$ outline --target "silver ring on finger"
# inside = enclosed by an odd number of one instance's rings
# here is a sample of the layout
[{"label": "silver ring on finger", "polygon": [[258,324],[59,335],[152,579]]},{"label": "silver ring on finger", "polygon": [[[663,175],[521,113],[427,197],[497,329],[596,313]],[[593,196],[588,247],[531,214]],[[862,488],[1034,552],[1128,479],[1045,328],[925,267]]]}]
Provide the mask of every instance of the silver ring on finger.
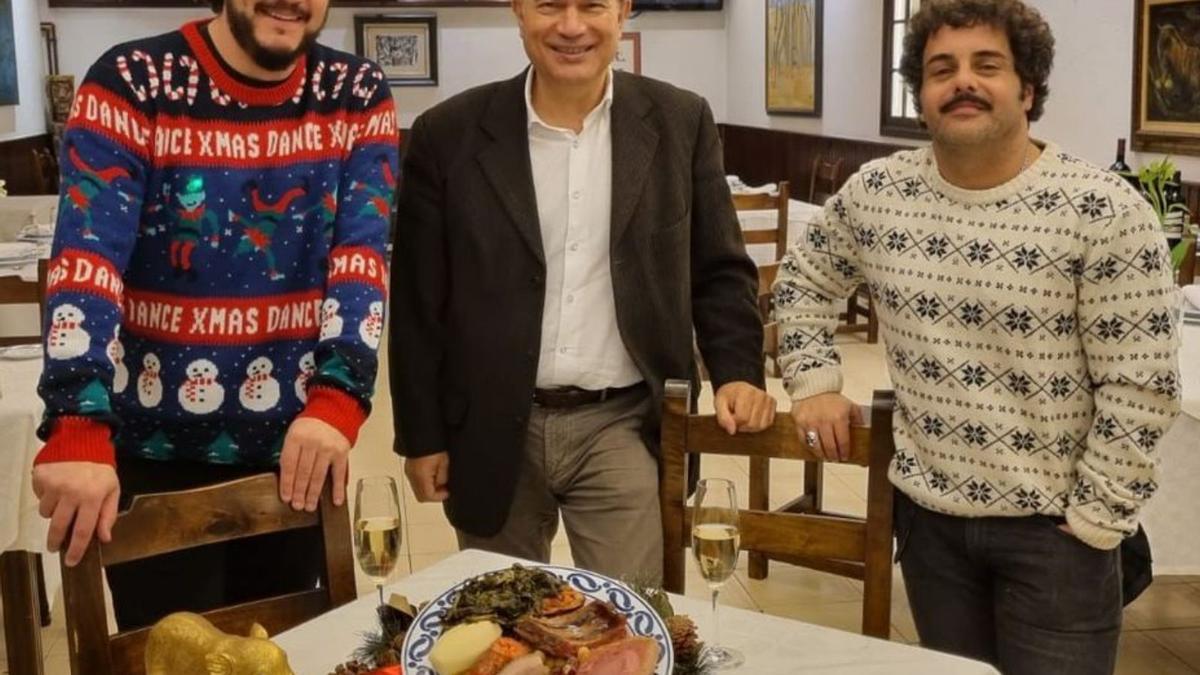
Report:
[{"label": "silver ring on finger", "polygon": [[805,439],[807,444],[810,448],[814,448],[818,447],[819,441],[819,436],[816,430],[808,430],[805,434]]}]

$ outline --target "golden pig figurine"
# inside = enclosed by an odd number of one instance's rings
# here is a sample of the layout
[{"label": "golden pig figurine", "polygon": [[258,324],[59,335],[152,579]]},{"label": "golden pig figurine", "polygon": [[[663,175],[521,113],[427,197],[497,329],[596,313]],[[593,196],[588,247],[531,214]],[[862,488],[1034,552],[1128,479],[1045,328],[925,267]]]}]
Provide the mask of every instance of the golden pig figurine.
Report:
[{"label": "golden pig figurine", "polygon": [[222,632],[199,614],[180,612],[164,617],[150,630],[145,651],[145,666],[147,675],[294,675],[283,650],[268,640],[266,630],[256,623],[251,629],[249,637],[232,636]]}]

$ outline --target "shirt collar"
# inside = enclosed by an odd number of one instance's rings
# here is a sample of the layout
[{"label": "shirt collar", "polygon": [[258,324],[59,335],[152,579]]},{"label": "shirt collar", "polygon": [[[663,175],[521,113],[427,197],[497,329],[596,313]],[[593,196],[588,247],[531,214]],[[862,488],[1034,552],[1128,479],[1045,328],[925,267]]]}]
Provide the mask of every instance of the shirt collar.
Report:
[{"label": "shirt collar", "polygon": [[[525,100],[527,111],[527,119],[528,127],[532,129],[535,125],[548,129],[560,129],[543,121],[537,113],[532,102],[532,89],[534,74],[534,69],[531,65],[527,71],[525,82]],[[610,67],[607,73],[607,82],[604,95],[601,101],[585,118],[584,127],[588,126],[598,113],[609,109],[612,103],[614,87],[613,83],[614,79],[613,71]]]}]

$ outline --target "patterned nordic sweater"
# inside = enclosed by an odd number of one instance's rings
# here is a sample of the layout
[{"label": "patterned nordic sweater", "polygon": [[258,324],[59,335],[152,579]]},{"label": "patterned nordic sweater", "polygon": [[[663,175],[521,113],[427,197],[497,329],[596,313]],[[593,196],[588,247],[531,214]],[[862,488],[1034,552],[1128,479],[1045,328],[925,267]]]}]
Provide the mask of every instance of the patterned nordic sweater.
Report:
[{"label": "patterned nordic sweater", "polygon": [[398,133],[392,97],[377,65],[316,44],[283,83],[251,83],[228,68],[213,48],[200,21],[178,31],[114,47],[92,67],[80,87],[62,145],[63,186],[48,282],[45,368],[38,390],[47,405],[38,462],[81,460],[112,463],[116,455],[267,466],[276,463],[287,426],[300,415],[325,420],[353,442],[369,410],[387,286],[383,255],[397,169]]},{"label": "patterned nordic sweater", "polygon": [[1107,550],[1136,529],[1137,510],[1156,490],[1155,447],[1179,408],[1177,301],[1166,245],[1151,208],[1125,182],[1047,144],[1039,159],[1013,181],[986,191],[962,190],[941,179],[930,149],[906,151],[866,164],[826,206],[824,222],[810,229],[807,246],[789,251],[774,290],[782,332],[781,363],[792,400],[841,389],[840,359],[832,341],[840,303],[861,281],[870,285],[897,399],[895,426],[896,454],[888,474],[894,485],[926,508],[958,516],[1063,515],[1082,542]]}]

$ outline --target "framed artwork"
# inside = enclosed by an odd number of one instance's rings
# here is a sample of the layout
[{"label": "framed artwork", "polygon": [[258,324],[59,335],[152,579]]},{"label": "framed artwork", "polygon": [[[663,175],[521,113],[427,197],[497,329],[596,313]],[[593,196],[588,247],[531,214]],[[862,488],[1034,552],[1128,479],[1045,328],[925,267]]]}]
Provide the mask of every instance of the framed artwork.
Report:
[{"label": "framed artwork", "polygon": [[617,51],[612,64],[613,69],[629,72],[636,74],[641,74],[641,47],[640,32],[624,32],[618,42]]},{"label": "framed artwork", "polygon": [[12,0],[0,0],[0,106],[15,105],[19,103],[18,75],[16,66],[15,43],[13,23],[13,5]]},{"label": "framed artwork", "polygon": [[1131,144],[1137,150],[1200,155],[1200,26],[1200,0],[1137,0],[1135,26],[1134,80]]},{"label": "framed artwork", "polygon": [[821,116],[822,70],[823,0],[766,0],[766,61],[766,109],[769,114],[785,114],[811,116]]},{"label": "framed artwork", "polygon": [[436,15],[382,16],[354,16],[356,53],[376,63],[382,68],[389,84],[400,86],[436,86],[438,82],[437,63],[437,44]]}]

